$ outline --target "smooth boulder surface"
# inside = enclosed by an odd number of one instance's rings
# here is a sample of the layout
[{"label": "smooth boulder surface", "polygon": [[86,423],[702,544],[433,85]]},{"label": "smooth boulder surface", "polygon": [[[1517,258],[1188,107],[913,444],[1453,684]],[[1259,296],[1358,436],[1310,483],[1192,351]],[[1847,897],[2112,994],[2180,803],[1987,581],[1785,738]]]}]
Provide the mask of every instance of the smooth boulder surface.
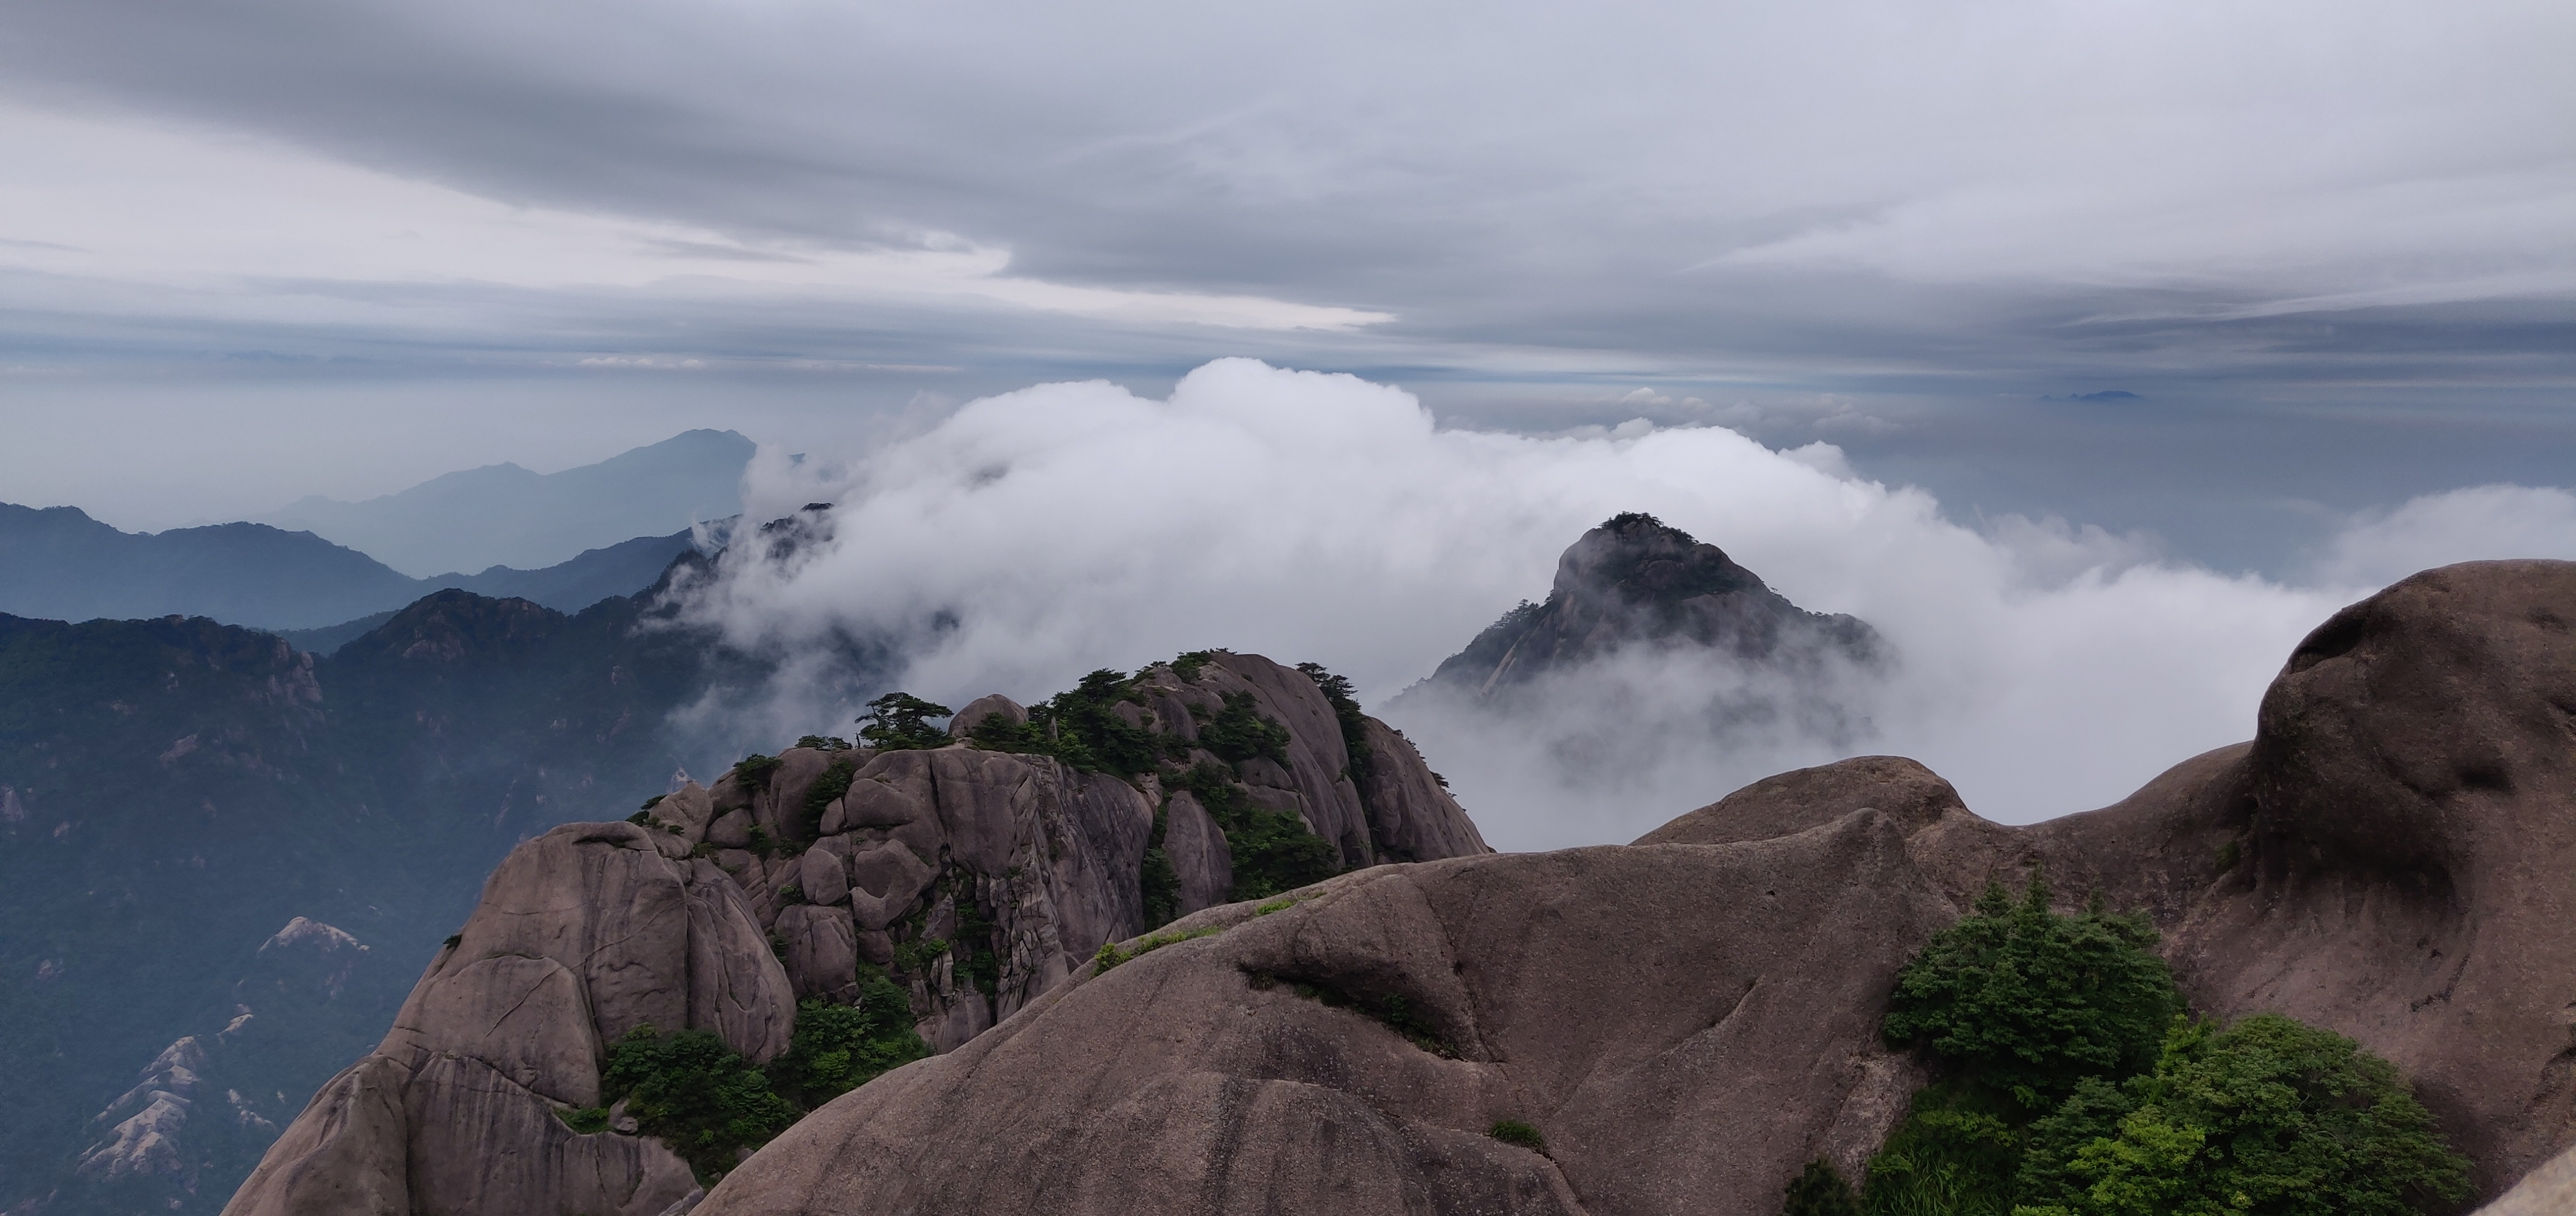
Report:
[{"label": "smooth boulder surface", "polygon": [[[1956,913],[1913,866],[1889,817],[1863,810],[1790,838],[1719,846],[1609,847],[1376,868],[1323,883],[1275,914],[1235,904],[1173,926],[1222,932],[1161,948],[1067,986],[962,1050],[907,1067],[826,1106],[762,1151],[711,1194],[700,1213],[947,1212],[1197,1212],[1650,1213],[1757,1210],[1803,1162],[1824,1153],[1856,1166],[1900,1114],[1916,1077],[1874,1042],[1886,991],[1909,950]],[[1503,1119],[1533,1123],[1547,1148],[1537,1152],[1488,1135]],[[1400,997],[1411,1034],[1367,1014]]]}]

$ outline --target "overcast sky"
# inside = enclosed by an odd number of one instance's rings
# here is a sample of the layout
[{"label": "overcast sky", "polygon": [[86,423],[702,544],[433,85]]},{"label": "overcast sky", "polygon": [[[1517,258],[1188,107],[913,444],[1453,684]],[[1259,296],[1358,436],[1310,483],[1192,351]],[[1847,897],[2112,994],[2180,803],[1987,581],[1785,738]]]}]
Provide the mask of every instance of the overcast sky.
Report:
[{"label": "overcast sky", "polygon": [[[1404,384],[1451,424],[1544,430],[1637,417],[1730,425],[1778,446],[1832,439],[1868,474],[1935,488],[1957,512],[2043,512],[2149,532],[2216,563],[2272,562],[2314,520],[2469,484],[2563,482],[2576,342],[2576,7],[2557,0],[2497,4],[2089,2],[1687,4],[719,3],[41,0],[12,6],[0,44],[0,382],[13,441],[0,456],[0,499],[81,504],[131,528],[252,514],[309,492],[356,498],[491,460],[560,468],[706,424],[793,446],[860,446],[993,390],[1098,375],[1156,394],[1189,368],[1235,353]],[[2040,402],[2113,389],[2136,399]]]}]

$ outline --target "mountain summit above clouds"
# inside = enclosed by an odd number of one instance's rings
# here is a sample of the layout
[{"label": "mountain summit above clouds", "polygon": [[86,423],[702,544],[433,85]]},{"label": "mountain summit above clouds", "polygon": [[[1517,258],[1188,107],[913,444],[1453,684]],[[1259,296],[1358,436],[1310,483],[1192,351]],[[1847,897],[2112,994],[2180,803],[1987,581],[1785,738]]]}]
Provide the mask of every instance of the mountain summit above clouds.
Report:
[{"label": "mountain summit above clouds", "polygon": [[577,554],[640,536],[663,535],[739,513],[741,476],[757,445],[737,432],[697,429],[593,464],[542,475],[509,463],[450,473],[393,494],[353,503],[313,496],[252,521],[316,534],[419,577],[449,570],[482,570],[496,564],[531,570],[566,561]]},{"label": "mountain summit above clouds", "polygon": [[1715,648],[1739,660],[1770,665],[1807,665],[1829,654],[1868,664],[1886,649],[1873,628],[1852,616],[1811,613],[1792,603],[1717,548],[1648,514],[1630,512],[1617,515],[1585,534],[1563,553],[1550,594],[1543,603],[1523,602],[1438,667],[1428,684],[1491,700],[1635,645]]}]

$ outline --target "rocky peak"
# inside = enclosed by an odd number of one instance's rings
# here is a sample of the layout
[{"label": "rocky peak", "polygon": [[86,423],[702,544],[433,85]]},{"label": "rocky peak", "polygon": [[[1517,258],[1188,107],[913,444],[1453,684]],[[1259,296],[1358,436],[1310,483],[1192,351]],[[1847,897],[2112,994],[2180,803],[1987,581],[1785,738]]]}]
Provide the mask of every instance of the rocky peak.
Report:
[{"label": "rocky peak", "polygon": [[1562,554],[1549,596],[1543,603],[1522,602],[1439,667],[1427,683],[1485,699],[1501,696],[1550,674],[1571,670],[1633,644],[1714,647],[1747,661],[1778,665],[1812,664],[1831,654],[1866,664],[1880,660],[1886,648],[1873,629],[1854,617],[1805,612],[1718,549],[1645,513],[1615,515],[1580,538]]}]

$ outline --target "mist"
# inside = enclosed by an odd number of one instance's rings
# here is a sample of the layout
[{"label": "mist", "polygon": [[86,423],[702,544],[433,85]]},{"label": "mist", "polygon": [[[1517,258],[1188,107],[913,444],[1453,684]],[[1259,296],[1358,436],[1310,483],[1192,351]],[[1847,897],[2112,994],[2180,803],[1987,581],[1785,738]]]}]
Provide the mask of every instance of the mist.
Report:
[{"label": "mist", "polygon": [[[881,682],[954,706],[986,691],[1040,698],[1099,666],[1126,669],[1212,646],[1327,665],[1416,741],[1496,846],[1513,850],[1626,840],[1771,771],[1874,751],[1914,756],[1952,780],[1980,814],[2019,823],[2108,804],[2183,757],[2249,737],[2259,695],[2300,637],[2338,607],[2512,518],[2516,543],[2570,550],[2565,493],[2487,488],[2415,501],[2347,527],[2301,583],[2221,573],[2158,557],[2152,539],[2020,516],[1962,525],[1925,491],[1857,477],[1830,444],[1773,450],[1727,428],[1632,423],[1548,436],[1442,428],[1411,394],[1382,384],[1229,358],[1198,367],[1158,401],[1105,382],[1048,384],[978,400],[916,434],[837,463],[764,448],[745,475],[748,519],[780,518],[819,502],[793,545],[744,546],[683,601],[683,616],[758,654],[880,656],[887,674],[870,683],[817,659],[788,667],[753,716],[787,736],[840,723]],[[1550,695],[1551,717],[1499,729],[1420,697],[1387,703],[1519,600],[1544,596],[1559,552],[1610,514],[1645,510],[1722,548],[1804,609],[1854,614],[1878,628],[1894,657],[1881,670],[1832,673],[1827,688],[1767,686],[1777,676],[1668,652],[1624,653]]]}]

